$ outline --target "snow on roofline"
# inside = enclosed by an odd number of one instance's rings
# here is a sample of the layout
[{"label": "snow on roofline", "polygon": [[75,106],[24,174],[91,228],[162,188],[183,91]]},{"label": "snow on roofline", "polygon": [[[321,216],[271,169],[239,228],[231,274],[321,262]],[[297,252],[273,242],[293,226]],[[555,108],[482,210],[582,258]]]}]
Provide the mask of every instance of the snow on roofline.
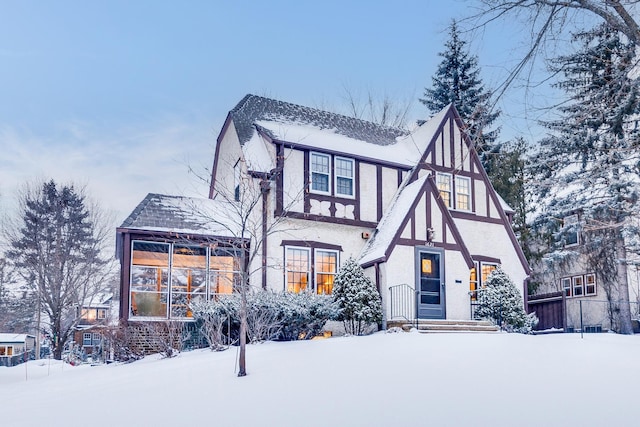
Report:
[{"label": "snow on roofline", "polygon": [[[396,137],[394,142],[385,145],[381,145],[339,134],[336,129],[322,128],[306,123],[275,117],[256,121],[255,124],[276,140],[325,151],[329,151],[363,157],[411,168],[419,161],[450,107],[448,106],[408,134]],[[243,147],[245,155],[251,170],[267,172],[273,168],[275,160],[269,155],[260,136],[254,135]],[[264,160],[269,157],[269,161]]]}]

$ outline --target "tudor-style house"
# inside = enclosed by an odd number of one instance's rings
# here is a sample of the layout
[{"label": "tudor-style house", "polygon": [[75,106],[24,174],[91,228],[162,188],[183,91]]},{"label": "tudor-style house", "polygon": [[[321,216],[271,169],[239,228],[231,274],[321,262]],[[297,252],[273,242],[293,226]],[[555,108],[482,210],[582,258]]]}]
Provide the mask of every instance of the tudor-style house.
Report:
[{"label": "tudor-style house", "polygon": [[[260,248],[249,269],[251,285],[256,289],[331,294],[336,273],[347,258],[355,257],[380,291],[387,320],[397,316],[442,319],[470,319],[474,293],[499,264],[515,282],[524,285],[530,269],[510,226],[511,210],[494,191],[454,107],[449,106],[410,132],[298,105],[248,94],[230,111],[218,137],[212,171],[209,199],[149,194],[117,230],[121,270],[120,315],[123,320],[190,319],[189,301],[233,292],[243,255],[241,248]],[[400,298],[408,299],[402,312],[393,307]]]}]

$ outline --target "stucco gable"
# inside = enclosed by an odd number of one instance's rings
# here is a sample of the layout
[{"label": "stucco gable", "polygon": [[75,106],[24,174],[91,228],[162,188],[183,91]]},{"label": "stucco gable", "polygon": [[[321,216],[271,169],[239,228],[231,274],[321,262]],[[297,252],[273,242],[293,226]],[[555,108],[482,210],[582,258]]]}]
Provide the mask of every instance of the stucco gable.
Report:
[{"label": "stucco gable", "polygon": [[[442,237],[447,233],[452,234],[447,243],[443,241],[432,243],[437,247],[443,246],[456,247],[462,254],[469,268],[473,268],[473,261],[452,217],[440,197],[432,176],[424,176],[410,183],[401,188],[377,227],[372,237],[364,247],[359,257],[359,263],[365,267],[369,266],[379,261],[386,261],[397,244],[410,219],[427,215],[428,209],[421,210],[417,209],[420,199],[430,205],[430,209],[436,209],[443,220],[440,224],[433,224],[435,231]],[[425,224],[432,221],[428,218],[423,218]]]}]

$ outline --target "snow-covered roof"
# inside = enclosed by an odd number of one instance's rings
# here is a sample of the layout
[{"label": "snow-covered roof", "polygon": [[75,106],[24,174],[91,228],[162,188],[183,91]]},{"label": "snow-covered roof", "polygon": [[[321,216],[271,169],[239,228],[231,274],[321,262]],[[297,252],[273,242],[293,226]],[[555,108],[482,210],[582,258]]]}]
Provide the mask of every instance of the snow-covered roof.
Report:
[{"label": "snow-covered roof", "polygon": [[35,338],[31,335],[26,334],[4,333],[0,333],[0,343],[25,343],[28,337]]},{"label": "snow-covered roof", "polygon": [[254,124],[259,121],[273,121],[287,123],[296,123],[308,125],[320,129],[327,129],[351,139],[366,141],[378,145],[386,145],[394,143],[396,137],[407,134],[405,130],[383,126],[370,122],[313,108],[254,95],[248,94],[230,111],[230,115],[233,120],[239,140],[242,145],[251,139],[255,131]]},{"label": "snow-covered roof", "polygon": [[407,215],[413,203],[423,186],[428,176],[425,175],[402,189],[398,192],[390,204],[390,208],[386,211],[379,224],[375,232],[362,249],[358,262],[362,265],[375,261],[384,257],[387,249],[391,244],[396,234],[400,228],[404,219]]},{"label": "snow-covered roof", "polygon": [[121,228],[184,234],[193,234],[209,236],[236,237],[239,233],[237,221],[234,223],[233,207],[232,202],[190,197],[165,195],[149,193],[122,224]]},{"label": "snow-covered roof", "polygon": [[511,214],[515,213],[515,211],[502,197],[499,193],[495,192],[496,196],[497,195],[500,205],[505,212],[506,213]]},{"label": "snow-covered roof", "polygon": [[[411,168],[418,162],[449,109],[447,106],[432,118],[416,128],[410,133],[396,129],[383,127],[356,119],[349,119],[344,116],[312,109],[315,114],[321,116],[323,120],[310,120],[308,115],[284,114],[280,116],[274,114],[258,116],[253,123],[256,132],[251,133],[243,144],[243,150],[250,170],[267,172],[276,166],[273,152],[269,150],[264,136],[273,139],[301,145],[314,149],[337,152],[378,161],[383,161]],[[347,127],[353,120],[358,124],[366,123],[371,126],[365,131],[349,132],[355,127]],[[294,111],[306,111],[304,107],[287,104],[296,107]],[[334,119],[336,123],[331,123],[329,119]]]}]

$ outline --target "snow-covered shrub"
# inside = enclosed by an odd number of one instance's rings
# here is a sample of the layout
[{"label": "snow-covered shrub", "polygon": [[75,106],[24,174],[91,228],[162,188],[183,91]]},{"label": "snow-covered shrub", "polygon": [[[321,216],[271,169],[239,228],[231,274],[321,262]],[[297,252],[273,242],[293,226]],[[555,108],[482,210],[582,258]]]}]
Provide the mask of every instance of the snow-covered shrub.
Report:
[{"label": "snow-covered shrub", "polygon": [[363,334],[367,326],[373,323],[378,323],[382,321],[382,308],[380,295],[372,281],[364,275],[364,271],[353,258],[349,258],[340,269],[335,278],[333,296],[340,310],[338,320],[342,320],[346,331],[349,334],[359,335]]},{"label": "snow-covered shrub", "polygon": [[279,306],[280,302],[279,294],[269,291],[261,291],[247,294],[247,302],[248,306],[247,311],[248,342],[255,343],[278,339],[282,327],[282,320],[279,315]]},{"label": "snow-covered shrub", "polygon": [[236,322],[238,309],[238,299],[230,297],[220,297],[207,301],[202,299],[194,301],[190,304],[190,308],[193,314],[198,329],[201,335],[203,335],[212,351],[218,351],[225,350],[228,346],[230,342],[232,322]]},{"label": "snow-covered shrub", "polygon": [[297,293],[280,293],[279,316],[281,321],[282,327],[279,339],[287,340],[310,339],[319,334],[327,321],[335,319],[338,314],[338,308],[331,296],[320,295],[307,292]]},{"label": "snow-covered shrub", "polygon": [[538,321],[534,314],[527,315],[524,309],[523,302],[521,295],[515,284],[504,271],[500,266],[489,275],[486,285],[477,291],[477,302],[476,315],[480,317],[491,321],[498,325],[504,330],[511,332],[529,333]]},{"label": "snow-covered shrub", "polygon": [[[335,318],[337,314],[337,308],[331,296],[318,295],[304,292],[299,294],[284,292],[261,291],[247,293],[247,313],[248,341],[254,343],[269,340],[286,340],[309,339],[318,334],[322,329],[327,321]],[[205,337],[213,350],[225,349],[227,344],[235,342],[239,335],[240,321],[239,317],[240,295],[234,294],[214,300],[193,302],[190,306],[201,332]]]}]

